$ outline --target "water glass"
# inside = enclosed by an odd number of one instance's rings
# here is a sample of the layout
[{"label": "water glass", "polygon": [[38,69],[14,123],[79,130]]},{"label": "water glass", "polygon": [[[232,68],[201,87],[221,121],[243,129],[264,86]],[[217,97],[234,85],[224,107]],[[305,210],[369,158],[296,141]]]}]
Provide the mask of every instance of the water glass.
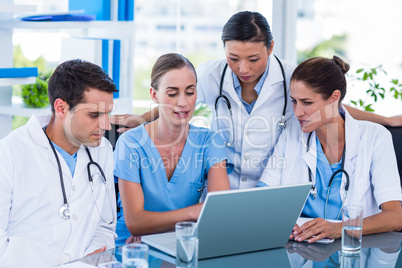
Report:
[{"label": "water glass", "polygon": [[198,238],[197,227],[196,223],[192,222],[180,222],[175,225],[176,237],[176,267],[197,267],[198,263]]},{"label": "water glass", "polygon": [[360,254],[361,249],[362,237],[363,210],[363,207],[355,205],[351,205],[342,207],[342,245],[341,249],[343,254],[348,255],[353,255]]},{"label": "water glass", "polygon": [[148,249],[149,251],[148,245],[144,244],[137,243],[134,243],[123,246],[122,251],[122,256],[123,268],[148,268]]},{"label": "water glass", "polygon": [[360,255],[346,255],[342,254],[341,257],[341,263],[340,267],[343,268],[360,268]]}]

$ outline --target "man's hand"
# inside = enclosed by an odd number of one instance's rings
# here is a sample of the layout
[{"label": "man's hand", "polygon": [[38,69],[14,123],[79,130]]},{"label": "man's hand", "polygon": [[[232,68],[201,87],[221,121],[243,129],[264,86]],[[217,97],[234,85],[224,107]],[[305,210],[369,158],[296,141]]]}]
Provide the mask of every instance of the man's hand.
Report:
[{"label": "man's hand", "polygon": [[295,240],[296,241],[300,242],[308,239],[308,243],[312,243],[324,238],[337,239],[341,237],[342,233],[342,223],[332,223],[325,220],[321,218],[316,218],[312,220],[305,223],[299,227],[295,227],[291,236],[293,235]]},{"label": "man's hand", "polygon": [[106,246],[104,246],[96,250],[91,253],[90,253],[86,256],[97,254],[97,253],[104,252],[106,250]]},{"label": "man's hand", "polygon": [[134,128],[144,123],[145,121],[143,117],[139,115],[123,114],[125,115],[114,115],[110,116],[110,123],[115,125],[124,126],[117,129],[117,132],[122,133],[132,128]]}]

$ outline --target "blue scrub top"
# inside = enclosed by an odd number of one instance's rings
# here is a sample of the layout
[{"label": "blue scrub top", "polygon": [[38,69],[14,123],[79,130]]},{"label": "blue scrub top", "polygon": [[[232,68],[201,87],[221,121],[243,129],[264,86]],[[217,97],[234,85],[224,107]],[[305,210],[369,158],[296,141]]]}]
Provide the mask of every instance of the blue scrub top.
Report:
[{"label": "blue scrub top", "polygon": [[317,153],[317,164],[315,185],[317,189],[317,195],[315,199],[310,194],[307,200],[301,215],[303,217],[315,218],[319,217],[324,219],[325,213],[325,206],[327,215],[326,219],[337,219],[342,206],[342,201],[340,193],[340,189],[343,172],[337,174],[333,180],[329,193],[327,207],[326,202],[330,179],[333,173],[341,168],[341,161],[330,165],[323,151],[320,141],[316,137]]},{"label": "blue scrub top", "polygon": [[[204,186],[207,176],[210,167],[218,163],[227,160],[226,164],[229,174],[234,167],[229,161],[223,141],[220,136],[208,129],[196,127],[190,124],[189,133],[180,158],[169,182],[167,178],[163,162],[158,150],[145,129],[144,124],[125,133],[118,139],[114,153],[115,166],[114,171],[115,177],[141,184],[144,196],[144,209],[148,211],[162,212],[184,208],[199,203],[202,191],[198,191]],[[126,239],[130,235],[124,223],[124,216],[121,208],[118,222],[116,232],[120,237],[119,241],[116,241],[116,245]],[[118,202],[120,207],[122,202]]]},{"label": "blue scrub top", "polygon": [[70,170],[72,177],[74,177],[75,169],[77,161],[77,152],[75,152],[72,156],[56,144],[53,141],[52,143],[55,148],[62,156]]}]

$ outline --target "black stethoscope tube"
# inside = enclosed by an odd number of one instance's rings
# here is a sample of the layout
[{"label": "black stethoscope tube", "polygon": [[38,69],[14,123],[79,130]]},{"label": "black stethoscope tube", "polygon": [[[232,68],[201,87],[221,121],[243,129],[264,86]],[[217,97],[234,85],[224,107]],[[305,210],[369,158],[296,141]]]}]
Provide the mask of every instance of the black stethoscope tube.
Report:
[{"label": "black stethoscope tube", "polygon": [[[344,145],[343,152],[341,160],[341,169],[335,171],[332,175],[329,182],[329,187],[331,187],[331,185],[335,177],[338,173],[344,173],[346,178],[345,191],[346,192],[348,191],[350,182],[348,173],[346,171],[344,168],[344,166],[345,160],[344,162],[346,147],[346,140]],[[309,152],[310,148],[310,143],[311,137],[313,132],[310,132],[307,141],[307,147],[306,152]],[[315,182],[312,187],[311,192],[314,198],[316,197],[316,191]],[[312,173],[310,167],[308,167],[309,179],[310,182],[312,182]]]},{"label": "black stethoscope tube", "polygon": [[[99,214],[103,222],[110,224],[114,223],[115,217],[116,216],[112,215],[113,218],[112,221],[106,221],[103,217],[98,204],[97,199],[94,192],[93,179],[90,172],[90,166],[95,165],[99,170],[104,181],[107,198],[110,199],[106,182],[106,177],[102,169],[99,164],[94,161],[93,160],[88,148],[88,147],[84,146],[90,161],[87,165],[88,180],[91,186],[92,193],[94,197],[95,203]],[[61,208],[59,212],[59,216],[64,219],[70,219],[70,212],[68,202],[66,195],[63,177],[62,170],[59,158],[53,144],[47,134],[44,126],[43,130],[48,140],[54,154],[57,162],[60,181],[63,197],[63,201],[64,205]],[[110,201],[110,206],[113,215],[113,207]]]}]

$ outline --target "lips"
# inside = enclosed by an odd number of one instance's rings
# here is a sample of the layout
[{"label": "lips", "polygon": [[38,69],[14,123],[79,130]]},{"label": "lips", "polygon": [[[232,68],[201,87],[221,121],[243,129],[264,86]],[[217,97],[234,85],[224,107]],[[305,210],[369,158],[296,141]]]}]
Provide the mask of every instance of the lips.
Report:
[{"label": "lips", "polygon": [[302,127],[306,126],[309,122],[310,121],[302,120],[298,119],[300,120],[298,120],[301,127]]},{"label": "lips", "polygon": [[249,80],[251,77],[252,76],[240,76],[241,80]]},{"label": "lips", "polygon": [[98,138],[102,138],[104,134],[105,133],[100,134],[102,133],[96,133],[98,134],[94,134],[92,135]]},{"label": "lips", "polygon": [[189,111],[178,111],[174,112],[175,115],[180,118],[184,118],[188,116],[189,115]]}]

